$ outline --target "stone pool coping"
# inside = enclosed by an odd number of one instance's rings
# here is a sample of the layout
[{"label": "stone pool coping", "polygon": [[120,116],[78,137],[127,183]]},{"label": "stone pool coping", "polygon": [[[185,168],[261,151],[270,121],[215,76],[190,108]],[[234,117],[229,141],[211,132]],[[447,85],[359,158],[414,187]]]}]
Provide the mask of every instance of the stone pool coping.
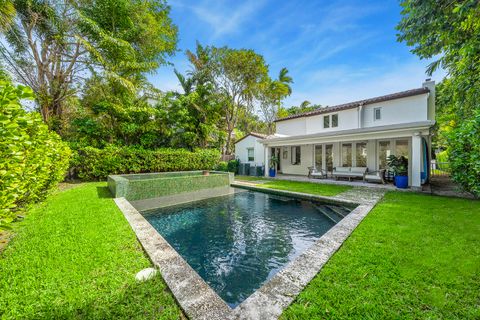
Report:
[{"label": "stone pool coping", "polygon": [[115,198],[114,200],[135,232],[138,239],[154,265],[158,267],[163,278],[174,295],[178,303],[190,319],[198,319],[221,320],[228,319],[277,319],[320,270],[371,210],[377,202],[360,203],[351,201],[337,196],[336,199],[308,194],[250,186],[231,184],[235,187],[268,193],[285,195],[310,200],[327,201],[331,203],[342,203],[359,205],[337,224],[328,231],[309,248],[288,264],[271,279],[234,309],[230,308],[222,299],[175,250],[125,198]]}]

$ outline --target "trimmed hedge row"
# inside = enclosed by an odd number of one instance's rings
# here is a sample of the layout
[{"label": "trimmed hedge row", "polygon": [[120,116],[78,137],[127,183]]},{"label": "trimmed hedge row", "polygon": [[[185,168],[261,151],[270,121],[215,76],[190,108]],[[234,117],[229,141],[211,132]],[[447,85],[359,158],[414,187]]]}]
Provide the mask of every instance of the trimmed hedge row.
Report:
[{"label": "trimmed hedge row", "polygon": [[62,142],[56,133],[49,131],[38,112],[26,112],[20,103],[20,99],[33,99],[34,95],[30,88],[22,86],[15,86],[8,80],[0,79],[0,229],[7,227],[25,207],[32,203],[42,200],[57,183],[63,180],[68,167],[71,152],[66,143]]},{"label": "trimmed hedge row", "polygon": [[111,145],[103,149],[89,147],[85,147],[77,149],[71,164],[71,173],[81,179],[86,180],[95,180],[104,179],[111,174],[121,174],[176,171],[205,170],[210,170],[216,167],[220,160],[220,151],[211,149],[199,149],[192,152],[184,149],[165,149],[149,150],[132,147],[122,147]]}]

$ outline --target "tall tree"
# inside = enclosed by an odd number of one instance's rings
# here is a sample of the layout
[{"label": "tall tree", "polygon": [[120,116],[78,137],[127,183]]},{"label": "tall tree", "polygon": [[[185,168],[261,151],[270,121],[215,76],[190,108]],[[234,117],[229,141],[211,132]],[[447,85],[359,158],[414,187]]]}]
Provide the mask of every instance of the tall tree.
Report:
[{"label": "tall tree", "polygon": [[268,68],[262,56],[257,54],[253,50],[210,47],[204,47],[197,43],[196,53],[191,52],[187,52],[190,61],[194,68],[193,73],[199,77],[204,78],[212,84],[218,100],[222,106],[226,128],[226,143],[224,152],[228,155],[231,151],[232,134],[238,122],[240,114],[244,111],[251,112],[253,109],[253,103],[259,87],[268,77]]},{"label": "tall tree", "polygon": [[165,63],[168,55],[173,54],[176,47],[176,39],[177,30],[169,18],[169,8],[163,0],[100,0],[96,1],[90,0],[71,1],[67,0],[12,0],[16,11],[16,18],[5,34],[8,45],[2,44],[1,51],[2,59],[18,81],[31,87],[36,94],[38,104],[44,120],[52,127],[56,128],[56,123],[62,116],[66,101],[77,93],[83,80],[91,74],[101,72],[110,79],[134,91],[135,82],[142,80],[142,73],[150,71]]},{"label": "tall tree", "polygon": [[444,122],[439,124],[439,128],[448,131],[446,142],[453,178],[469,191],[480,197],[480,138],[478,133],[480,126],[480,5],[478,0],[463,0],[457,1],[443,0],[437,1],[405,0],[401,2],[403,8],[401,20],[397,27],[399,31],[398,40],[406,42],[409,46],[413,47],[412,52],[425,59],[433,58],[437,59],[427,67],[427,73],[431,74],[440,66],[446,70],[448,76],[440,88],[438,101],[440,113],[436,120]]},{"label": "tall tree", "polygon": [[290,95],[292,91],[290,85],[294,81],[288,74],[288,70],[282,67],[277,80],[266,79],[261,85],[257,96],[258,98],[260,111],[267,126],[267,134],[272,134],[274,130],[274,121],[278,115],[279,110],[283,99]]}]

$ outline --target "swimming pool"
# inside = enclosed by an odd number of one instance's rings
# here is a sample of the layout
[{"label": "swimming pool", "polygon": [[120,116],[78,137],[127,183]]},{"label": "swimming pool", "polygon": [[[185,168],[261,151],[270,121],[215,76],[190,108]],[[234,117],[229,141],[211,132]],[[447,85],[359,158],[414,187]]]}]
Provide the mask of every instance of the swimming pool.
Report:
[{"label": "swimming pool", "polygon": [[312,245],[324,234],[352,210],[352,208],[335,204],[300,199],[252,191],[238,190],[234,194],[141,212],[147,220],[230,307],[234,308],[274,276],[278,271]]}]

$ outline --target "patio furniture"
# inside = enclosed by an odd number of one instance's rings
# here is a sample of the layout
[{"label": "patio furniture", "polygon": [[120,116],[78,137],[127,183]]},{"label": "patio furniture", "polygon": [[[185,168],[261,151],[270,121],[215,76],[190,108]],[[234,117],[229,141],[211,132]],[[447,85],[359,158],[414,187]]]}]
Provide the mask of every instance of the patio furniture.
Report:
[{"label": "patio furniture", "polygon": [[384,169],[379,170],[370,172],[367,171],[364,175],[364,181],[369,182],[380,182],[383,184],[385,184],[386,183],[385,178],[385,174],[386,170]]},{"label": "patio furniture", "polygon": [[367,172],[367,167],[335,167],[333,171],[332,175],[337,181],[339,177],[340,178],[348,178],[350,182],[352,178],[363,178],[365,173]]},{"label": "patio furniture", "polygon": [[318,169],[314,167],[308,167],[309,172],[308,173],[308,178],[318,178],[322,179],[327,178],[327,173],[326,171],[322,169]]}]

